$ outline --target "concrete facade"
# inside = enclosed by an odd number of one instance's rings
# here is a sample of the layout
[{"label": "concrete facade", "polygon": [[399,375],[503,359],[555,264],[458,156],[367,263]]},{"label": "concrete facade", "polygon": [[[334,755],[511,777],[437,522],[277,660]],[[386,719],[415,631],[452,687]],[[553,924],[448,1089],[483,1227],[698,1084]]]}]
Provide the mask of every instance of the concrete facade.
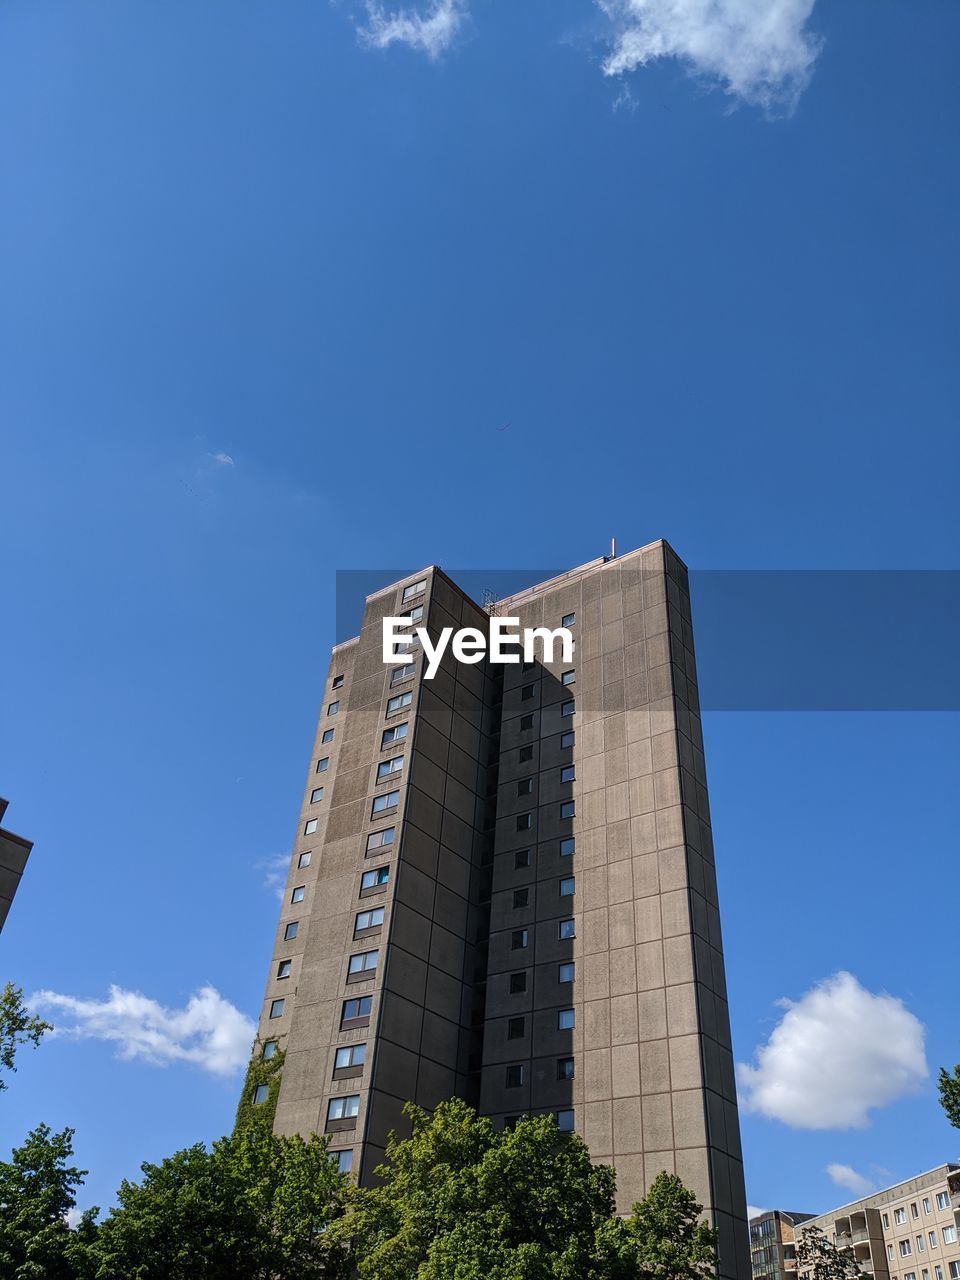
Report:
[{"label": "concrete facade", "polygon": [[[960,1164],[947,1164],[804,1222],[801,1228],[819,1228],[838,1246],[851,1248],[860,1274],[880,1280],[960,1280]],[[810,1280],[809,1274],[798,1265],[797,1280]]]},{"label": "concrete facade", "polygon": [[[16,893],[33,844],[24,838],[0,827],[0,931],[4,925]],[[9,802],[0,797],[0,821],[1,823]]]},{"label": "concrete facade", "polygon": [[750,1239],[751,1265],[753,1280],[796,1280],[797,1267],[796,1252],[796,1240],[802,1224],[810,1220],[813,1215],[771,1210],[750,1219]]},{"label": "concrete facade", "polygon": [[428,682],[415,649],[410,674],[394,673],[382,663],[380,619],[419,609],[432,639],[443,626],[487,628],[488,615],[435,566],[368,597],[359,636],[333,649],[260,1026],[260,1043],[286,1049],[275,1124],[278,1132],[324,1131],[360,1180],[367,1183],[408,1098],[428,1108],[453,1095],[464,1097],[501,1125],[524,1113],[550,1111],[587,1141],[594,1158],[616,1167],[620,1210],[626,1213],[662,1169],[677,1173],[695,1192],[720,1233],[721,1274],[745,1280],[749,1270],[744,1186],[686,569],[665,542],[613,559],[599,559],[490,607],[526,626],[571,627],[576,646],[573,661],[465,665],[446,653],[436,678]]}]

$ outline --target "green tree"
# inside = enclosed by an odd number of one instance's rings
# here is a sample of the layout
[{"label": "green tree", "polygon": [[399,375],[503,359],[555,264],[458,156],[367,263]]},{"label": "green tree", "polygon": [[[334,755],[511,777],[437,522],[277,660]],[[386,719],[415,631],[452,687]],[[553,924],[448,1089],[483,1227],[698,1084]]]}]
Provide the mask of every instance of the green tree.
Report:
[{"label": "green tree", "polygon": [[215,1142],[211,1149],[200,1143],[155,1164],[143,1163],[140,1183],[124,1181],[118,1193],[118,1203],[100,1227],[93,1248],[96,1276],[102,1280],[283,1280],[334,1280],[349,1273],[349,1252],[331,1236],[329,1228],[341,1212],[346,1184],[321,1138],[279,1137],[257,1125]]},{"label": "green tree", "polygon": [[71,1128],[55,1134],[47,1125],[40,1125],[28,1135],[23,1145],[13,1151],[10,1162],[0,1162],[0,1275],[6,1280],[70,1280],[86,1274],[85,1265],[88,1246],[95,1229],[93,1223],[97,1210],[93,1209],[84,1214],[76,1231],[72,1231],[67,1224],[67,1213],[75,1207],[75,1191],[83,1182],[86,1173],[66,1163],[73,1153]]},{"label": "green tree", "polygon": [[[8,981],[0,993],[0,1068],[11,1073],[16,1071],[15,1059],[18,1048],[23,1044],[31,1043],[36,1047],[45,1032],[52,1029],[51,1025],[37,1017],[30,1016],[24,1005],[22,990]],[[9,1086],[0,1075],[0,1092]]]},{"label": "green tree", "polygon": [[960,1130],[960,1063],[950,1073],[944,1068],[940,1068],[938,1082],[940,1102],[950,1124]]},{"label": "green tree", "polygon": [[851,1280],[858,1275],[858,1268],[852,1248],[836,1246],[819,1228],[802,1228],[796,1246],[798,1275],[805,1280]]},{"label": "green tree", "polygon": [[[352,1190],[349,1213],[333,1230],[355,1248],[358,1276],[365,1280],[623,1280],[650,1275],[661,1280],[705,1280],[713,1271],[712,1231],[695,1221],[701,1209],[677,1179],[663,1175],[626,1223],[615,1217],[615,1173],[610,1167],[593,1164],[580,1137],[561,1135],[552,1116],[527,1118],[501,1133],[459,1099],[440,1104],[431,1115],[410,1104],[405,1109],[413,1130],[406,1140],[391,1134],[378,1186]],[[653,1236],[660,1229],[675,1233],[672,1246]]]}]

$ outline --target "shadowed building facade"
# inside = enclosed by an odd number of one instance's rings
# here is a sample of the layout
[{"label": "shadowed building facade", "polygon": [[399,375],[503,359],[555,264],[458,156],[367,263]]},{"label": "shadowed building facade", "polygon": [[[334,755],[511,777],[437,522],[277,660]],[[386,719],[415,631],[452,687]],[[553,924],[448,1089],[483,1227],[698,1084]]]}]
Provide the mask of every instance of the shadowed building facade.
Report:
[{"label": "shadowed building facade", "polygon": [[[0,827],[0,930],[4,925],[32,848],[32,842],[12,832]],[[0,797],[0,821],[2,821],[9,802]]]},{"label": "shadowed building facade", "polygon": [[[720,1233],[721,1274],[746,1280],[750,1266],[737,1110],[686,570],[667,544],[660,542],[621,557],[594,561],[483,609],[434,566],[367,597],[359,636],[333,648],[260,1025],[258,1052],[285,1051],[275,1122],[277,1132],[327,1132],[343,1166],[367,1183],[408,1098],[428,1108],[453,1095],[464,1097],[501,1126],[526,1113],[554,1112],[562,1128],[582,1134],[595,1159],[615,1165],[620,1211],[628,1211],[662,1169],[675,1172],[695,1191]],[[490,612],[519,619],[521,627],[570,628],[575,655],[512,665],[457,662],[448,647],[435,678],[427,681],[418,646],[406,668],[383,665],[381,619],[403,615],[435,639],[443,627],[488,629]]]}]

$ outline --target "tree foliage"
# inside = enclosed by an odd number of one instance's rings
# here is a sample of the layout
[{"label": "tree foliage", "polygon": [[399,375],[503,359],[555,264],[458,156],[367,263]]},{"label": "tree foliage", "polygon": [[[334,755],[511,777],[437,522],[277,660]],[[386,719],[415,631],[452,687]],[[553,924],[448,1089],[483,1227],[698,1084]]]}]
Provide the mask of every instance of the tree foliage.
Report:
[{"label": "tree foliage", "polygon": [[[412,1105],[404,1108],[412,1124],[412,1136],[402,1140],[391,1134],[378,1186],[352,1190],[348,1215],[333,1230],[353,1247],[360,1280],[620,1280],[649,1276],[661,1280],[704,1280],[715,1270],[713,1231],[697,1221],[701,1208],[677,1178],[663,1174],[626,1222],[615,1217],[615,1175],[611,1167],[593,1164],[580,1137],[561,1135],[552,1116],[528,1117],[502,1133],[458,1099],[438,1105],[432,1116]],[[659,1235],[664,1230],[674,1233],[668,1242]]]},{"label": "tree foliage", "polygon": [[[0,1068],[9,1072],[16,1072],[15,1060],[17,1051],[21,1045],[31,1043],[36,1047],[45,1032],[52,1029],[51,1025],[39,1018],[29,1014],[24,1004],[22,990],[8,981],[0,993]],[[0,1075],[0,1092],[9,1086]]]},{"label": "tree foliage", "polygon": [[809,1280],[851,1280],[858,1275],[858,1268],[852,1248],[838,1246],[827,1237],[823,1231],[815,1227],[801,1229],[797,1245],[797,1271]]},{"label": "tree foliage", "polygon": [[76,1232],[67,1225],[67,1214],[75,1207],[75,1191],[82,1183],[86,1172],[66,1164],[73,1153],[71,1128],[55,1134],[47,1125],[40,1125],[28,1135],[23,1145],[13,1151],[10,1162],[0,1162],[0,1275],[6,1280],[69,1280],[86,1274],[84,1264],[87,1247],[94,1232],[95,1208],[84,1215]]},{"label": "tree foliage", "polygon": [[960,1129],[960,1064],[957,1064],[951,1073],[944,1068],[940,1068],[938,1080],[940,1103],[949,1122],[953,1127]]}]

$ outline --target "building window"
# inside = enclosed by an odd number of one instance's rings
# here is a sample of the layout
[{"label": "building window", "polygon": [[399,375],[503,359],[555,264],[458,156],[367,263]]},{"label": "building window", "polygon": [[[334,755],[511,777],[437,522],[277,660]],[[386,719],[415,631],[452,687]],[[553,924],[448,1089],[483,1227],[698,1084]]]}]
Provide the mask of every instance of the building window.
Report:
[{"label": "building window", "polygon": [[565,962],[558,965],[558,983],[564,983],[574,982],[575,978],[575,962]]},{"label": "building window", "polygon": [[372,806],[372,816],[398,806],[400,794],[399,791],[390,791],[375,797]]},{"label": "building window", "polygon": [[931,1202],[929,1198],[923,1197],[922,1204],[923,1210],[926,1215],[930,1215],[932,1211]]},{"label": "building window", "polygon": [[515,869],[522,869],[530,866],[531,858],[529,849],[515,851],[514,860]]},{"label": "building window", "polygon": [[377,927],[382,925],[384,918],[384,907],[378,907],[374,909],[357,913],[355,920],[355,932]]},{"label": "building window", "polygon": [[960,1280],[960,1261],[953,1261],[949,1263],[949,1269],[951,1280]]},{"label": "building window", "polygon": [[312,834],[316,832],[318,825],[318,819],[310,819],[305,822],[304,831],[304,835]]},{"label": "building window", "polygon": [[957,1230],[955,1226],[946,1226],[942,1228],[942,1237],[944,1245],[956,1243],[957,1239]]},{"label": "building window", "polygon": [[568,918],[559,921],[558,928],[558,935],[559,939],[571,939],[576,937],[575,918]]},{"label": "building window", "polygon": [[925,1248],[923,1237],[922,1235],[918,1235],[915,1239],[916,1246],[917,1248],[917,1252],[923,1252]]},{"label": "building window", "polygon": [[329,757],[324,757],[319,759],[316,766],[316,773],[322,773],[327,771],[329,766]]},{"label": "building window", "polygon": [[336,1159],[337,1172],[341,1174],[346,1174],[351,1171],[352,1165],[353,1149],[342,1149],[330,1153]]},{"label": "building window", "polygon": [[528,714],[520,717],[519,728],[522,733],[533,728],[533,720],[534,718],[532,714]]},{"label": "building window", "polygon": [[900,1257],[906,1257],[912,1255],[912,1245],[910,1239],[904,1239],[899,1242]]},{"label": "building window", "polygon": [[393,686],[413,676],[416,668],[414,663],[409,663],[394,668],[391,673],[390,680],[390,685]]},{"label": "building window", "polygon": [[358,1116],[360,1103],[360,1095],[344,1095],[337,1097],[331,1098],[328,1104],[327,1121],[350,1119]]},{"label": "building window", "polygon": [[534,698],[535,694],[535,684],[529,684],[521,687],[521,700],[530,700]]},{"label": "building window", "polygon": [[408,730],[408,722],[402,722],[402,723],[384,730],[382,736],[381,745],[381,749],[392,743],[406,738]]},{"label": "building window", "polygon": [[573,764],[561,767],[560,778],[561,783],[567,783],[575,780],[575,767]]},{"label": "building window", "polygon": [[299,923],[298,921],[294,921],[287,924],[284,931],[284,940],[292,940],[296,938],[298,933]]},{"label": "building window", "polygon": [[338,699],[328,704],[327,711],[327,716],[334,716],[338,714],[340,707],[340,703]]},{"label": "building window", "polygon": [[279,962],[276,977],[279,979],[289,978],[292,970],[292,961],[288,959]]},{"label": "building window", "polygon": [[333,741],[335,732],[336,731],[332,728],[323,731],[321,742],[325,744]]},{"label": "building window", "polygon": [[895,1224],[900,1225],[904,1224],[906,1220],[905,1210],[902,1208],[897,1208],[894,1212],[894,1218]]},{"label": "building window", "polygon": [[573,1080],[575,1073],[575,1066],[573,1057],[565,1057],[557,1060],[557,1080]]},{"label": "building window", "polygon": [[572,818],[575,814],[575,801],[569,800],[561,803],[560,810],[560,815],[561,819]]},{"label": "building window", "polygon": [[556,1118],[559,1130],[566,1133],[574,1132],[574,1112],[571,1108],[565,1110],[561,1110],[556,1113]]},{"label": "building window", "polygon": [[529,899],[529,888],[525,887],[520,889],[515,890],[513,894],[513,908],[515,909],[527,907]]},{"label": "building window", "polygon": [[324,787],[317,787],[311,792],[310,803],[312,804],[317,803],[323,799],[324,791]]},{"label": "building window", "polygon": [[400,616],[408,620],[404,625],[409,625],[422,619],[424,610],[423,605],[417,605],[404,611]]},{"label": "building window", "polygon": [[361,880],[361,890],[371,889],[383,886],[387,884],[389,880],[389,868],[385,866],[363,873]]},{"label": "building window", "polygon": [[567,731],[561,734],[560,743],[561,750],[571,748],[575,745],[575,731]]},{"label": "building window", "polygon": [[574,1028],[575,1024],[575,1010],[571,1008],[569,1009],[562,1009],[558,1011],[558,1030],[570,1030]]},{"label": "building window", "polygon": [[519,994],[526,991],[527,981],[527,976],[525,971],[519,971],[510,973],[509,989],[511,994]]},{"label": "building window", "polygon": [[882,1213],[882,1224],[885,1229],[889,1229],[889,1217],[887,1213]]},{"label": "building window", "polygon": [[395,695],[388,699],[387,706],[387,714],[393,714],[411,705],[413,696],[411,691],[399,695]]},{"label": "building window", "polygon": [[301,903],[304,899],[305,893],[305,886],[297,886],[292,890],[291,897],[291,904]]},{"label": "building window", "polygon": [[916,1202],[910,1203],[911,1218],[915,1220],[920,1218],[918,1205]]},{"label": "building window", "polygon": [[935,1280],[943,1280],[943,1273],[941,1265],[935,1265],[934,1269],[935,1275]]},{"label": "building window", "polygon": [[569,701],[566,701],[561,704],[561,717],[569,717],[575,715],[575,703],[574,699]]},{"label": "building window", "polygon": [[928,1240],[931,1248],[937,1248],[937,1236],[935,1231],[929,1231],[928,1234]]},{"label": "building window", "polygon": [[342,687],[344,683],[344,674],[339,674],[332,680],[332,689],[336,690]]},{"label": "building window", "polygon": [[559,887],[559,893],[561,897],[569,896],[573,896],[575,892],[575,877],[565,877],[560,880]]},{"label": "building window", "polygon": [[531,745],[520,747],[518,757],[519,762],[527,762],[532,760],[533,756],[533,746]]},{"label": "building window", "polygon": [[528,930],[525,929],[513,931],[511,937],[511,950],[523,949],[528,946]]},{"label": "building window", "polygon": [[531,829],[533,824],[532,812],[527,812],[517,815],[516,820],[516,831],[522,831]]},{"label": "building window", "polygon": [[523,1017],[514,1017],[507,1020],[507,1040],[523,1038],[525,1031],[525,1021]]},{"label": "building window", "polygon": [[894,1247],[892,1244],[888,1244],[886,1248],[888,1260],[893,1261],[894,1259]]},{"label": "building window", "polygon": [[264,1043],[262,1051],[262,1058],[265,1060],[271,1060],[276,1054],[279,1043],[275,1040],[269,1040]]},{"label": "building window", "polygon": [[532,794],[533,788],[533,779],[529,777],[518,780],[517,785],[517,797]]},{"label": "building window", "polygon": [[401,771],[403,767],[404,756],[397,756],[380,762],[377,767],[377,778],[380,779],[390,776]]},{"label": "building window", "polygon": [[345,1000],[342,1005],[341,1030],[347,1022],[356,1025],[363,1021],[368,1022],[372,1007],[372,996],[364,996],[364,997]]},{"label": "building window", "polygon": [[426,589],[426,580],[420,580],[408,585],[403,589],[402,598],[402,602],[404,603],[416,596],[424,593]]},{"label": "building window", "polygon": [[576,673],[573,668],[562,673],[561,680],[562,685],[569,686],[575,683],[576,677]]},{"label": "building window", "polygon": [[310,864],[312,855],[310,851],[307,851],[300,854],[298,858],[298,868],[307,868]]},{"label": "building window", "polygon": [[366,1045],[363,1043],[338,1048],[335,1057],[335,1071],[363,1065],[365,1060]]},{"label": "building window", "polygon": [[505,1075],[505,1084],[507,1088],[514,1088],[522,1086],[524,1082],[524,1068],[522,1064],[515,1064],[506,1066]]},{"label": "building window", "polygon": [[937,1209],[942,1210],[949,1208],[949,1197],[947,1192],[937,1193],[936,1197]]},{"label": "building window", "polygon": [[269,1018],[273,1019],[283,1016],[285,1002],[284,998],[271,1000],[269,1011]]},{"label": "building window", "polygon": [[[366,845],[367,852],[390,846],[394,843],[396,827],[387,827],[368,835]],[[385,797],[378,797],[379,800]]]},{"label": "building window", "polygon": [[269,1097],[270,1088],[268,1084],[260,1084],[255,1087],[252,1100],[255,1105],[259,1105],[265,1103]]},{"label": "building window", "polygon": [[348,976],[372,976],[377,967],[379,950],[375,949],[367,952],[353,954],[349,957],[348,968]]},{"label": "building window", "polygon": [[575,851],[575,837],[561,838],[559,850],[561,856],[571,856]]}]

